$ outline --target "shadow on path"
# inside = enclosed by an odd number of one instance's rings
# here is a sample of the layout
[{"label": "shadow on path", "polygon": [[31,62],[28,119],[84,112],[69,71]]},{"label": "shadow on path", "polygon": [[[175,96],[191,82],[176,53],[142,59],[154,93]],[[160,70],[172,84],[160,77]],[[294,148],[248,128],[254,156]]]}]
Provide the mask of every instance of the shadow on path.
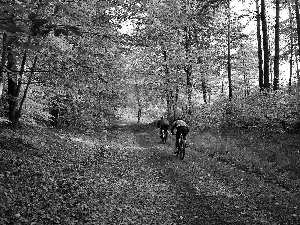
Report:
[{"label": "shadow on path", "polygon": [[[239,210],[236,210],[233,206],[234,204],[233,199],[223,195],[212,195],[195,189],[189,178],[182,174],[180,174],[180,169],[176,169],[179,167],[184,170],[184,169],[189,167],[188,161],[184,160],[182,161],[173,155],[173,141],[169,139],[166,145],[162,144],[158,135],[158,130],[153,125],[143,124],[125,124],[113,128],[120,131],[133,133],[136,139],[136,144],[146,149],[147,163],[161,174],[160,179],[164,182],[167,180],[174,192],[177,203],[173,220],[178,224],[204,225],[221,224],[258,224],[263,224],[261,223],[256,223],[250,218],[241,218]],[[232,205],[232,206],[228,212],[228,205]]]},{"label": "shadow on path", "polygon": [[[228,204],[234,205],[233,200],[226,196],[218,195],[207,195],[207,193],[202,193],[196,190],[188,179],[188,178],[176,171],[174,165],[179,163],[184,164],[183,168],[189,166],[185,161],[181,161],[173,155],[165,151],[160,151],[152,154],[152,155],[149,159],[149,163],[155,166],[155,168],[161,171],[162,175],[162,179],[169,181],[171,185],[175,190],[175,196],[178,202],[175,218],[176,224],[206,225],[217,224],[249,224],[250,221],[241,222],[240,213],[232,208],[227,212]],[[174,164],[171,166],[167,166],[169,162]],[[253,223],[252,220],[251,224],[262,224],[260,223]]]}]

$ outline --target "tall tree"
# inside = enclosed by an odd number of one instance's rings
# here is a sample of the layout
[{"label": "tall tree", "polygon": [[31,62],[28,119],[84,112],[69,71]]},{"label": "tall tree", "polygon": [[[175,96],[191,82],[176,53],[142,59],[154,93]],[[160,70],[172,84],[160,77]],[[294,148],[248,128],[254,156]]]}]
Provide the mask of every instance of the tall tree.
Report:
[{"label": "tall tree", "polygon": [[170,80],[170,71],[168,63],[168,59],[167,50],[165,45],[163,42],[161,49],[162,47],[163,60],[165,69],[164,67],[164,69],[166,85],[166,91],[165,89],[166,94],[167,110],[168,119],[169,118],[171,118],[172,114],[171,110],[172,110],[173,101],[171,85]]},{"label": "tall tree", "polygon": [[270,88],[270,83],[269,79],[270,74],[269,67],[270,60],[269,59],[269,45],[268,28],[266,16],[266,9],[265,0],[261,0],[261,19],[262,23],[263,41],[264,60],[264,89],[269,90]]},{"label": "tall tree", "polygon": [[2,36],[2,52],[0,66],[0,108],[1,106],[1,98],[3,93],[4,83],[4,74],[5,66],[7,58],[7,50],[9,45],[10,45],[9,43],[11,39],[10,35],[9,37],[5,32],[3,32]]},{"label": "tall tree", "polygon": [[294,39],[293,34],[294,36],[293,19],[292,10],[291,1],[289,0],[287,0],[288,5],[289,17],[289,21],[290,39],[290,56],[289,63],[290,67],[289,86],[290,91],[291,89],[292,82],[293,70],[293,63],[294,45]]},{"label": "tall tree", "polygon": [[262,90],[264,85],[263,66],[262,52],[261,33],[261,26],[260,24],[261,18],[259,6],[259,0],[256,0],[256,11],[257,29],[257,34],[258,52],[257,50],[258,56],[258,61],[259,79],[259,86],[260,90]]},{"label": "tall tree", "polygon": [[192,39],[191,32],[189,25],[187,25],[184,30],[185,30],[185,44],[186,60],[186,64],[184,65],[184,69],[186,73],[186,82],[187,100],[188,98],[187,107],[187,112],[190,116],[192,112],[192,63],[190,58],[191,56]]},{"label": "tall tree", "polygon": [[276,12],[275,29],[275,48],[274,65],[274,75],[273,86],[273,90],[275,91],[279,89],[279,53],[280,49],[279,48],[279,38],[280,40],[279,33],[279,21],[280,7],[279,0],[276,0],[275,2],[276,8]]},{"label": "tall tree", "polygon": [[[296,15],[297,29],[298,45],[297,60],[297,66],[298,64],[300,49],[300,20],[299,9],[298,0],[295,0],[295,11]],[[297,68],[298,84],[300,88],[300,78],[298,69]]]},{"label": "tall tree", "polygon": [[228,30],[227,37],[227,58],[228,80],[229,96],[228,96],[230,101],[232,98],[232,86],[231,69],[231,44],[230,46],[231,40],[230,34],[231,30],[231,19],[230,12],[231,14],[230,7],[230,0],[228,0],[228,23],[227,32]]}]

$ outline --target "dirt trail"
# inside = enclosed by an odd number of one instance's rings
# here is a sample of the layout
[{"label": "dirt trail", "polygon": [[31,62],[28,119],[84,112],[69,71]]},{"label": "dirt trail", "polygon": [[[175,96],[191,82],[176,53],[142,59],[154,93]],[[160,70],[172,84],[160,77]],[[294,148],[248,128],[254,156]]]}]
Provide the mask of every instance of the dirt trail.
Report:
[{"label": "dirt trail", "polygon": [[169,139],[166,145],[159,143],[157,130],[148,126],[139,125],[123,127],[124,132],[130,130],[136,138],[137,144],[144,150],[138,153],[140,158],[145,158],[148,165],[160,174],[160,180],[168,183],[168,187],[176,203],[174,208],[175,212],[172,219],[175,224],[300,224],[299,200],[300,196],[298,190],[288,191],[277,184],[258,176],[256,173],[251,173],[227,162],[214,159],[202,151],[207,140],[207,135],[199,136],[197,145],[187,149],[187,153],[186,158],[182,161],[173,155],[174,141]]},{"label": "dirt trail", "polygon": [[[0,224],[142,224],[165,224],[170,225],[197,224],[300,224],[300,207],[299,180],[296,176],[287,183],[282,183],[281,177],[274,182],[274,174],[267,173],[259,163],[249,165],[240,159],[257,159],[232,139],[208,132],[189,135],[190,144],[184,160],[180,160],[173,154],[174,140],[169,139],[167,144],[162,144],[158,138],[158,131],[150,125],[124,123],[102,134],[79,134],[42,128],[28,128],[19,131],[3,130],[0,134],[0,209]],[[255,143],[251,148],[258,147]]]}]

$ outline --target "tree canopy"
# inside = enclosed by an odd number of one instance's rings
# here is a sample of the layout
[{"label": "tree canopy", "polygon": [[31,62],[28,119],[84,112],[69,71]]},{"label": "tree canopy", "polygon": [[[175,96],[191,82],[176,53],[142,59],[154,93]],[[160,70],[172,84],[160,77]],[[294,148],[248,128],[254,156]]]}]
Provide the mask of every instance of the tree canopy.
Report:
[{"label": "tree canopy", "polygon": [[[203,125],[213,127],[223,124],[252,125],[263,122],[276,121],[295,124],[299,119],[298,106],[299,85],[296,11],[298,5],[294,2],[284,2],[260,1],[253,3],[235,0],[218,0],[200,1],[196,0],[102,1],[95,0],[83,1],[32,1],[28,0],[0,2],[0,29],[2,36],[0,74],[1,115],[17,126],[20,117],[24,121],[49,123],[56,126],[73,126],[85,129],[113,124],[118,118],[126,116],[131,117],[139,116],[146,121],[164,114],[173,120],[180,114],[197,126]],[[284,117],[277,108],[273,108],[274,103],[285,111]],[[251,109],[256,111],[249,115],[240,113]],[[280,16],[289,11],[290,18]],[[246,32],[250,28],[254,32]],[[297,107],[291,107],[295,102]]]}]

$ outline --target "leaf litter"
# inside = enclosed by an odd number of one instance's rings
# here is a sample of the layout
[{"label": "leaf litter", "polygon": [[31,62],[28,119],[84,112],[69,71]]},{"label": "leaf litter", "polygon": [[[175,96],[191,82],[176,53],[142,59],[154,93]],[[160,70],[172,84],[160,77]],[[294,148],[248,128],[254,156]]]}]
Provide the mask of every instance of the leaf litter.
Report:
[{"label": "leaf litter", "polygon": [[[1,195],[0,210],[0,224],[173,224],[299,224],[299,191],[288,191],[258,175],[250,172],[237,164],[248,165],[243,159],[243,155],[236,154],[231,158],[221,152],[229,160],[220,160],[220,146],[210,141],[210,137],[203,135],[194,142],[191,137],[191,147],[187,149],[187,156],[182,162],[173,155],[173,141],[169,140],[165,146],[159,142],[157,131],[147,125],[127,125],[107,131],[105,135],[97,133],[86,135],[63,131],[32,127],[17,131],[3,129],[0,135],[0,191]],[[233,147],[233,142],[225,148],[230,152]],[[211,136],[216,142],[220,136]]]}]

